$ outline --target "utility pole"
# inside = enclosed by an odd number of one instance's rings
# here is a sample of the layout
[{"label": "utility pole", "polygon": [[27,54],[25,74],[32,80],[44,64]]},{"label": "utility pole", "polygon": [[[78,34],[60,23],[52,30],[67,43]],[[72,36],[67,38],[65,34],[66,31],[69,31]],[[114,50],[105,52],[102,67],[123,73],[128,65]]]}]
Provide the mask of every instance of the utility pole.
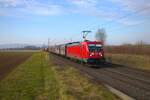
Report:
[{"label": "utility pole", "polygon": [[49,37],[48,40],[48,50],[49,52],[50,41]]},{"label": "utility pole", "polygon": [[70,42],[72,42],[72,38],[70,38]]},{"label": "utility pole", "polygon": [[83,35],[84,42],[85,40],[86,42],[86,38],[89,32],[90,33],[93,31],[86,30],[81,32],[84,34]]}]

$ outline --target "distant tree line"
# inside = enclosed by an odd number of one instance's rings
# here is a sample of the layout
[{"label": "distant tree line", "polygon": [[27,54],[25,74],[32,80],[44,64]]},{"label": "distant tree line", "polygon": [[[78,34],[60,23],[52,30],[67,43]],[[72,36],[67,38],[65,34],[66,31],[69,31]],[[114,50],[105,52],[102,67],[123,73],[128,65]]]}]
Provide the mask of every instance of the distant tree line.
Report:
[{"label": "distant tree line", "polygon": [[121,53],[126,54],[131,54],[146,55],[150,55],[150,44],[147,44],[141,41],[139,42],[138,42],[135,44],[125,44],[117,46],[105,46],[105,52],[108,53],[120,53],[123,54]]},{"label": "distant tree line", "polygon": [[42,49],[42,47],[32,46],[24,46],[26,47],[18,48],[4,48],[0,50],[38,50]]}]

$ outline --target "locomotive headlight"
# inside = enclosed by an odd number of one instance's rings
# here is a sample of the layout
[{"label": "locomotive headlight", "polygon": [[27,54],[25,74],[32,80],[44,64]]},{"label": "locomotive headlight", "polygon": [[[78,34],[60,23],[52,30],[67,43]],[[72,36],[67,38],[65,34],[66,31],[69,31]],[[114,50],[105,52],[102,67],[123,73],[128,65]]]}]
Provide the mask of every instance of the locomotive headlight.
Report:
[{"label": "locomotive headlight", "polygon": [[99,55],[102,56],[102,53],[100,51]]},{"label": "locomotive headlight", "polygon": [[93,56],[94,55],[93,51],[91,54],[90,52],[90,56]]}]

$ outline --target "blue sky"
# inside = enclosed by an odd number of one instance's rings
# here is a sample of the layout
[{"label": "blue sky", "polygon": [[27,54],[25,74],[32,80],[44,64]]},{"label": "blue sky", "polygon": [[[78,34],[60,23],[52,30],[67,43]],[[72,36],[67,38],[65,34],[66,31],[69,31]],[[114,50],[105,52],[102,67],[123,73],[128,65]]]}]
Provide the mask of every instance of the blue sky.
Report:
[{"label": "blue sky", "polygon": [[115,44],[130,43],[134,43],[141,40],[147,43],[150,43],[150,28],[149,30],[150,22],[150,0],[0,0],[0,44],[20,43],[31,44],[40,44],[47,43],[49,37],[52,44],[57,44],[71,41],[77,41],[82,40],[82,36],[81,31],[86,30],[90,30],[93,32],[88,35],[88,39],[94,40],[95,31],[99,28],[105,28],[107,35],[107,44]]}]

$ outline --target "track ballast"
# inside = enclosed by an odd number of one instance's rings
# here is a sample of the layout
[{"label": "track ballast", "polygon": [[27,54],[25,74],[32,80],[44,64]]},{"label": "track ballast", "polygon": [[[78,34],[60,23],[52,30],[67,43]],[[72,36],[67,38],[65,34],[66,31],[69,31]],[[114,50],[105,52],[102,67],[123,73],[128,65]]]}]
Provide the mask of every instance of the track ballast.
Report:
[{"label": "track ballast", "polygon": [[131,97],[136,99],[137,100],[150,100],[150,73],[145,71],[142,71],[137,69],[126,67],[120,65],[108,63],[102,64],[95,68],[89,67],[87,65],[83,65],[70,60],[59,56],[57,55],[52,54],[55,62],[57,64],[60,66],[64,66],[66,65],[71,66],[77,68],[80,72],[89,76],[90,78],[96,82],[110,85],[112,87],[126,94]]}]

